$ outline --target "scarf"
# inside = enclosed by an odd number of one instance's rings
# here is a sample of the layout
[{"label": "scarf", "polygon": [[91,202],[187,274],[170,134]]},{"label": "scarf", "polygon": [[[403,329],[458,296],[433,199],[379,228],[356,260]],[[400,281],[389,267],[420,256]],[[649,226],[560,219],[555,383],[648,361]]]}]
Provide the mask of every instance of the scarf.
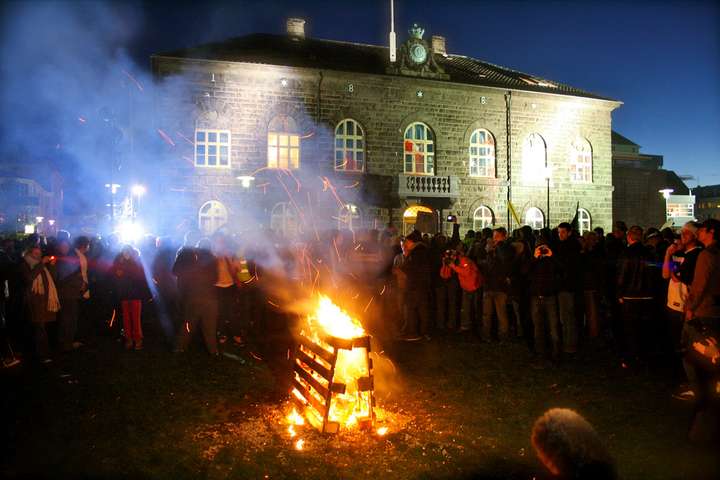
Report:
[{"label": "scarf", "polygon": [[[87,258],[84,253],[83,253],[77,249],[74,249],[77,255],[80,263],[81,275],[86,286],[90,285],[89,284],[88,275],[88,265]],[[83,299],[90,299],[90,293],[87,288],[83,294]]]},{"label": "scarf", "polygon": [[[45,295],[45,283],[47,283],[48,291],[48,299],[47,310],[50,312],[58,312],[60,309],[60,304],[56,288],[52,277],[46,267],[43,264],[41,274],[36,276],[32,283],[31,290],[34,295],[42,296]],[[41,262],[28,254],[24,256],[24,261],[33,269]]]}]

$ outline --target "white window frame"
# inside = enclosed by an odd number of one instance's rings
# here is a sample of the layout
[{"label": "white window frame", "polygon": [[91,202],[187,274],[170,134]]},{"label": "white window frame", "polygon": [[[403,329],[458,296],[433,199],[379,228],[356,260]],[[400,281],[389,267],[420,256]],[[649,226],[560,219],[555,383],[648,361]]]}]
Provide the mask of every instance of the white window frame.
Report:
[{"label": "white window frame", "polygon": [[570,180],[574,183],[588,184],[593,182],[592,173],[593,162],[592,159],[592,147],[589,141],[584,138],[579,138],[572,142],[570,148],[571,150],[569,166]]},{"label": "white window frame", "polygon": [[[472,177],[479,177],[494,178],[496,175],[496,158],[495,139],[491,132],[485,129],[480,128],[473,131],[470,137],[469,151],[469,175]],[[482,141],[481,136],[484,136],[484,142]]]},{"label": "white window frame", "polygon": [[296,236],[299,232],[298,214],[293,205],[289,202],[279,202],[274,205],[271,212],[270,225],[271,230],[281,234],[286,237],[290,238]]},{"label": "white window frame", "polygon": [[477,207],[473,213],[473,230],[477,231],[487,227],[493,228],[495,220],[493,211],[486,205],[482,205]]},{"label": "white window frame", "polygon": [[[433,131],[427,124],[420,122],[412,122],[405,130],[403,138],[403,161],[404,173],[416,175],[434,175],[435,169],[435,136]],[[422,158],[423,162],[423,170],[418,172],[416,159],[419,154]],[[407,149],[410,144],[411,149]]]},{"label": "white window frame", "polygon": [[592,230],[592,218],[589,212],[586,209],[580,208],[578,210],[578,226],[580,235],[583,235],[584,233]]},{"label": "white window frame", "polygon": [[525,139],[523,143],[522,154],[522,173],[523,183],[527,186],[542,186],[546,185],[546,177],[548,164],[547,157],[547,144],[542,136],[537,133],[531,133]]},{"label": "white window frame", "polygon": [[338,214],[338,230],[349,230],[353,232],[356,231],[362,227],[362,214],[360,209],[355,204],[349,203],[340,207]]},{"label": "white window frame", "polygon": [[[345,118],[338,123],[335,130],[334,164],[336,171],[361,172],[365,171],[365,166],[366,160],[364,130],[358,122],[350,118]],[[353,129],[354,134],[348,134],[348,128],[351,125]]]},{"label": "white window frame", "polygon": [[536,207],[530,207],[526,212],[524,218],[524,224],[530,226],[534,230],[539,230],[545,227],[545,214],[540,208]]},{"label": "white window frame", "polygon": [[[267,168],[287,169],[300,169],[300,138],[296,121],[291,117],[287,115],[278,115],[272,119],[268,126],[267,147]],[[284,128],[279,128],[284,120],[285,123]]]},{"label": "white window frame", "polygon": [[220,202],[215,200],[211,200],[204,203],[200,208],[198,212],[198,227],[205,235],[209,235],[228,223],[228,212],[226,207]]},{"label": "white window frame", "polygon": [[[229,130],[211,129],[203,129],[199,128],[195,130],[194,153],[195,151],[194,162],[195,166],[201,168],[231,168],[231,133]],[[221,164],[223,156],[223,149],[225,149],[225,164]],[[221,141],[222,135],[226,135],[226,141]],[[211,166],[210,161],[214,157],[215,164]],[[211,140],[211,135],[215,140]],[[209,152],[214,151],[214,155]]]}]

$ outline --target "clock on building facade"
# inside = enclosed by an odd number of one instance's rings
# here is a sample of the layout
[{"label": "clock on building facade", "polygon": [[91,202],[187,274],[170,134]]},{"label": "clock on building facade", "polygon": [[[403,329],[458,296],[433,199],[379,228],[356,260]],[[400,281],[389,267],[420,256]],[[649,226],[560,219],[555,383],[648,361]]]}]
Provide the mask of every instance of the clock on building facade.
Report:
[{"label": "clock on building facade", "polygon": [[429,44],[423,38],[425,31],[421,26],[415,24],[408,30],[409,38],[399,49],[399,61],[397,65],[392,65],[388,67],[388,72],[404,75],[425,77],[430,78],[447,78],[447,76],[441,67],[436,63]]}]

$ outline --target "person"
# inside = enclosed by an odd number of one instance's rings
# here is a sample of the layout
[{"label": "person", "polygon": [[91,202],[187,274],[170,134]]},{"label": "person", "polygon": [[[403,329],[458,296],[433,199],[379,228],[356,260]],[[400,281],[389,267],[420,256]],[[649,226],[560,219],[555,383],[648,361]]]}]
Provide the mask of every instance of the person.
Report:
[{"label": "person", "polygon": [[595,429],[585,418],[571,409],[554,408],[547,411],[537,419],[533,426],[531,434],[531,443],[540,461],[553,476],[563,479],[605,480],[612,480],[617,478],[617,473],[614,461]]},{"label": "person", "polygon": [[215,286],[218,304],[218,325],[220,344],[224,343],[230,335],[236,344],[242,344],[244,333],[241,329],[238,308],[239,294],[238,290],[239,276],[242,266],[234,251],[233,247],[224,233],[217,232],[212,236],[213,248],[217,263],[217,279]]},{"label": "person", "polygon": [[193,250],[188,250],[187,258],[183,262],[182,282],[183,286],[183,317],[185,324],[180,330],[175,352],[184,352],[188,346],[191,338],[199,324],[209,354],[215,357],[220,357],[217,345],[217,328],[218,306],[217,296],[214,289],[218,278],[217,259],[211,252],[211,242],[204,238],[199,241]]},{"label": "person", "polygon": [[449,280],[455,272],[462,292],[461,315],[461,320],[460,331],[470,331],[473,327],[473,322],[477,293],[482,283],[482,279],[477,266],[469,257],[465,256],[465,243],[458,243],[453,251],[447,252],[443,259],[443,265],[441,268],[440,274],[443,279]]},{"label": "person", "polygon": [[557,232],[557,240],[553,245],[554,256],[559,268],[558,295],[559,318],[562,330],[563,353],[571,355],[577,353],[579,336],[577,320],[575,313],[575,299],[580,283],[580,245],[573,233],[571,223],[563,222],[558,225]]},{"label": "person", "polygon": [[600,302],[605,288],[604,284],[605,276],[598,272],[603,272],[605,259],[604,254],[599,244],[599,238],[596,232],[592,231],[584,232],[582,239],[582,248],[580,256],[580,268],[582,277],[583,299],[588,338],[592,341],[597,341],[602,330],[602,325],[600,311]]},{"label": "person", "polygon": [[23,256],[23,260],[20,264],[20,271],[24,289],[24,303],[28,318],[33,330],[34,350],[38,359],[44,363],[50,363],[49,345],[46,324],[56,321],[56,313],[60,310],[61,306],[57,288],[51,270],[55,261],[52,256],[42,255],[41,248],[37,245],[31,245]]},{"label": "person", "polygon": [[422,241],[422,233],[418,230],[413,230],[405,239],[402,245],[403,255],[405,259],[400,269],[406,276],[405,304],[407,319],[407,331],[404,340],[413,341],[423,338],[430,340],[429,332],[431,308],[430,304],[432,265],[432,260],[429,254],[429,249]]},{"label": "person", "polygon": [[121,308],[125,341],[125,348],[139,350],[143,349],[143,334],[141,322],[142,301],[150,297],[143,268],[140,258],[140,253],[130,245],[125,245],[115,260],[112,267],[112,274],[115,281],[115,292]]},{"label": "person", "polygon": [[559,359],[561,348],[560,328],[557,303],[557,288],[558,269],[557,263],[553,256],[553,252],[544,238],[540,238],[537,242],[529,268],[529,285],[531,297],[531,316],[533,324],[534,350],[538,363],[542,362],[547,350],[547,331],[549,330],[552,347],[552,358],[555,362]]},{"label": "person", "polygon": [[152,262],[151,266],[152,280],[156,287],[157,296],[156,303],[156,307],[159,311],[160,318],[162,326],[167,338],[173,338],[175,333],[174,329],[178,324],[178,300],[176,280],[172,273],[172,268],[177,248],[173,249],[170,237],[158,237],[156,240],[156,248],[157,252]]},{"label": "person", "polygon": [[457,293],[459,289],[457,275],[452,272],[448,278],[443,278],[441,274],[441,269],[443,265],[443,258],[447,251],[447,238],[443,235],[439,234],[434,237],[431,243],[431,256],[433,263],[433,269],[432,282],[435,295],[435,325],[438,330],[453,330],[458,328],[457,309]]},{"label": "person", "polygon": [[71,251],[69,242],[63,239],[57,243],[57,263],[56,267],[58,292],[62,308],[59,314],[59,342],[62,352],[68,352],[83,346],[76,339],[78,326],[79,302],[88,288],[79,258],[75,250]]},{"label": "person", "polygon": [[486,257],[481,270],[486,281],[484,286],[483,297],[482,340],[486,342],[491,341],[492,324],[493,312],[498,316],[498,338],[502,341],[507,340],[509,335],[509,322],[507,308],[511,269],[514,256],[514,250],[507,240],[507,230],[503,227],[499,227],[493,230],[492,242],[488,245]]},{"label": "person", "polygon": [[627,241],[628,245],[619,257],[618,266],[617,289],[618,302],[621,306],[622,330],[623,337],[622,348],[624,360],[626,364],[639,358],[641,348],[646,347],[642,342],[644,331],[649,328],[647,315],[651,308],[653,299],[651,291],[652,287],[652,271],[650,265],[653,260],[651,254],[642,243],[643,231],[640,226],[632,226],[627,233]]},{"label": "person", "polygon": [[190,230],[185,234],[183,244],[176,253],[171,272],[176,278],[176,282],[180,313],[177,324],[175,325],[178,336],[181,334],[181,329],[184,328],[185,320],[183,317],[187,300],[187,295],[192,286],[193,281],[192,276],[193,268],[196,262],[197,254],[195,246],[200,238],[200,233],[196,230]]}]

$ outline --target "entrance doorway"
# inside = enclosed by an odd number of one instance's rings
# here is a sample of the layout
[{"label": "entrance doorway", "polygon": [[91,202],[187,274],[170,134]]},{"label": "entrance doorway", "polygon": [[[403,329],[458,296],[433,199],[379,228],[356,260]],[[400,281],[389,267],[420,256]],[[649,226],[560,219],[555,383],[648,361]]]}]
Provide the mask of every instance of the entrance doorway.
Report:
[{"label": "entrance doorway", "polygon": [[437,227],[438,223],[437,218],[437,212],[432,208],[421,205],[414,205],[407,208],[403,214],[403,235],[407,235],[415,229],[419,229],[422,233],[435,234],[437,231]]}]

